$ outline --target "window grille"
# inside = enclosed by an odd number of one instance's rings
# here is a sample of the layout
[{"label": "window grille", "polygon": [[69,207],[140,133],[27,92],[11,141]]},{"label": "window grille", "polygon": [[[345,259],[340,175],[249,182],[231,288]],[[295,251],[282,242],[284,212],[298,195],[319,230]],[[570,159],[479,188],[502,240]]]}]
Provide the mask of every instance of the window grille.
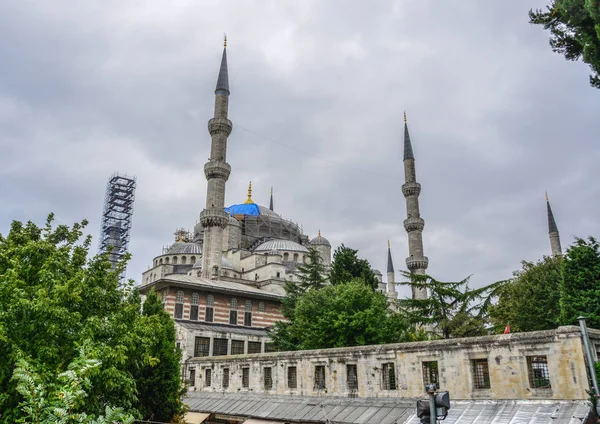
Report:
[{"label": "window grille", "polygon": [[251,311],[252,309],[252,302],[251,300],[247,300],[245,303],[245,310],[247,311]]},{"label": "window grille", "polygon": [[177,319],[181,319],[183,316],[183,312],[184,292],[182,291],[177,291],[176,296],[175,313],[174,318]]},{"label": "window grille", "polygon": [[229,324],[232,325],[237,325],[237,311],[235,310],[230,310],[229,317]]},{"label": "window grille", "polygon": [[272,368],[270,367],[265,367],[264,369],[263,367],[264,379],[264,389],[267,390],[271,390],[273,385],[272,378]]},{"label": "window grille", "polygon": [[204,387],[210,387],[212,384],[212,371],[210,368],[206,368],[208,369],[205,369],[205,376]]},{"label": "window grille", "polygon": [[422,364],[423,382],[424,386],[431,384],[435,384],[437,389],[439,386],[439,382],[438,361],[423,361]]},{"label": "window grille", "polygon": [[231,298],[230,307],[231,310],[237,310],[238,307],[237,300],[236,298]]},{"label": "window grille", "polygon": [[228,354],[228,339],[217,338],[213,338],[213,356],[224,356]]},{"label": "window grille", "polygon": [[199,303],[199,295],[197,293],[193,293],[191,297],[191,304],[194,305],[198,305]]},{"label": "window grille", "polygon": [[198,320],[198,310],[199,306],[198,305],[199,301],[199,297],[197,293],[193,293],[191,298],[190,319],[191,320]]},{"label": "window grille", "polygon": [[184,301],[184,292],[182,291],[177,291],[176,296],[176,302],[179,303],[183,303]]},{"label": "window grille", "polygon": [[177,350],[181,349],[181,343],[179,342],[176,343],[176,348]]},{"label": "window grille", "polygon": [[232,340],[231,343],[231,354],[233,355],[244,354],[244,346],[245,342],[242,340]]},{"label": "window grille", "polygon": [[287,370],[287,374],[288,388],[291,389],[296,389],[297,387],[297,367],[295,366],[289,366]]},{"label": "window grille", "polygon": [[352,391],[353,390],[357,390],[358,388],[357,369],[357,365],[355,364],[350,364],[346,366],[347,384],[347,389]]},{"label": "window grille", "polygon": [[271,352],[275,352],[276,351],[273,343],[265,343],[265,353]]},{"label": "window grille", "polygon": [[262,343],[260,342],[255,342],[249,341],[248,344],[248,353],[251,354],[257,353],[261,353],[262,347]]},{"label": "window grille", "polygon": [[476,359],[472,361],[473,377],[474,389],[488,389],[491,387],[490,382],[488,363],[488,359]]},{"label": "window grille", "polygon": [[252,312],[245,312],[244,315],[244,326],[248,326],[248,327],[252,326]]},{"label": "window grille", "polygon": [[314,386],[314,390],[322,390],[326,388],[325,381],[325,366],[321,365],[317,365],[316,367],[315,365]]},{"label": "window grille", "polygon": [[214,307],[214,296],[212,295],[208,295],[207,298],[207,306]]},{"label": "window grille", "polygon": [[189,370],[189,377],[188,382],[191,388],[195,386],[195,369],[193,368]]},{"label": "window grille", "polygon": [[395,367],[394,363],[384,363],[382,366],[383,388],[385,390],[396,390],[396,384]]},{"label": "window grille", "polygon": [[208,337],[195,337],[194,356],[197,357],[209,356],[210,340]]},{"label": "window grille", "polygon": [[223,389],[227,389],[229,386],[229,368],[224,368],[223,371],[223,376],[222,385]]},{"label": "window grille", "polygon": [[205,322],[213,322],[214,318],[214,296],[212,295],[208,295],[207,298],[207,306],[205,312]]},{"label": "window grille", "polygon": [[266,312],[265,311],[265,306],[264,302],[259,302],[258,307],[258,311],[262,313]]},{"label": "window grille", "polygon": [[527,356],[527,363],[528,373],[530,385],[533,388],[551,388],[551,385],[549,377],[549,370],[546,356]]},{"label": "window grille", "polygon": [[248,388],[249,386],[249,368],[247,367],[243,367],[242,370],[242,387],[244,388]]}]

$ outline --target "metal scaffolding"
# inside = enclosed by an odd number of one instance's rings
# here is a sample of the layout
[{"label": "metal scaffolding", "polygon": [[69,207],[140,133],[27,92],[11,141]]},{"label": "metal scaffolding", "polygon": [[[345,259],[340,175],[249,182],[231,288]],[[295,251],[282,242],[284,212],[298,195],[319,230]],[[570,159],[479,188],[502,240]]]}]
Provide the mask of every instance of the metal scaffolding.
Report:
[{"label": "metal scaffolding", "polygon": [[[109,253],[109,259],[114,269],[122,256],[127,252],[130,236],[132,221],[133,207],[135,198],[136,178],[116,173],[109,178],[106,188],[104,207],[102,218],[99,247],[99,253]],[[125,279],[125,269],[119,278],[122,283]]]}]

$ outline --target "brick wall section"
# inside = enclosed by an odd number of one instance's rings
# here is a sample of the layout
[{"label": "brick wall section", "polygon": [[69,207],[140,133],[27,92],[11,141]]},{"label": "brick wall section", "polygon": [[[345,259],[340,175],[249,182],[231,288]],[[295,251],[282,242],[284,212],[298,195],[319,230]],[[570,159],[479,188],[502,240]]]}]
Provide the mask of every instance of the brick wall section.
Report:
[{"label": "brick wall section", "polygon": [[[238,314],[237,325],[244,325],[244,319],[245,305],[247,300],[252,300],[252,327],[263,328],[270,327],[277,321],[283,320],[280,310],[280,303],[267,300],[263,300],[250,297],[231,296],[218,293],[213,293],[205,291],[197,291],[180,288],[170,287],[162,290],[158,295],[162,297],[165,290],[167,294],[165,305],[165,309],[173,318],[175,311],[176,292],[180,290],[184,292],[183,320],[189,320],[190,316],[191,298],[193,293],[199,294],[199,306],[198,321],[205,321],[205,312],[207,304],[207,296],[211,294],[214,296],[214,323],[229,324],[229,319],[231,303],[231,298],[236,297],[238,306],[237,308]],[[264,312],[259,312],[259,302],[263,302],[265,307]]]}]

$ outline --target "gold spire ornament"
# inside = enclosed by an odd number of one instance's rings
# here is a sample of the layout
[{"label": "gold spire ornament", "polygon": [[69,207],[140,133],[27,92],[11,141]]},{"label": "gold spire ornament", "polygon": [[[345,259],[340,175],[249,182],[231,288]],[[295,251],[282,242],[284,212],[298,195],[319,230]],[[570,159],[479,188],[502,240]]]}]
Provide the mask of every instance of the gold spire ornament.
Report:
[{"label": "gold spire ornament", "polygon": [[318,237],[321,237],[321,232],[319,228],[318,233]]},{"label": "gold spire ornament", "polygon": [[388,240],[388,249],[392,248],[391,247],[390,244],[390,240]]},{"label": "gold spire ornament", "polygon": [[225,33],[224,35],[224,48],[228,47],[227,46],[227,37]]},{"label": "gold spire ornament", "polygon": [[248,188],[248,197],[244,204],[252,204],[254,203],[251,197],[252,193],[252,185],[250,180]]},{"label": "gold spire ornament", "polygon": [[404,111],[404,122],[407,123],[407,118],[406,111]]},{"label": "gold spire ornament", "polygon": [[549,201],[549,197],[547,191],[545,192],[545,196],[547,203]]}]

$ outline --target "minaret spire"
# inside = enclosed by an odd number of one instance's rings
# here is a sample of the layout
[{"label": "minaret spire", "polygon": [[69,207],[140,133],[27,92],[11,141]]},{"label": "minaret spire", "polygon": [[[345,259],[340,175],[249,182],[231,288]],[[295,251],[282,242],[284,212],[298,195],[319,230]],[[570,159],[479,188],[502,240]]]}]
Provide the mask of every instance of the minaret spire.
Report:
[{"label": "minaret spire", "polygon": [[270,202],[269,209],[272,211],[274,211],[273,192],[273,186],[271,186],[270,195]]},{"label": "minaret spire", "polygon": [[228,102],[230,93],[229,88],[226,48],[226,39],[225,39],[221,62],[215,92],[214,117],[208,121],[208,129],[211,136],[211,145],[210,158],[204,167],[207,184],[206,206],[200,215],[200,221],[204,229],[202,264],[202,277],[215,279],[220,276],[220,271],[223,247],[223,229],[227,226],[228,218],[224,211],[225,187],[231,171],[230,165],[226,162],[227,140],[232,130],[232,124],[228,117]]},{"label": "minaret spire", "polygon": [[394,301],[397,300],[397,295],[395,281],[395,274],[394,269],[391,252],[391,247],[389,239],[388,241],[388,247],[387,270],[387,278],[388,290],[387,294],[390,301]]},{"label": "minaret spire", "polygon": [[547,192],[546,193],[547,213],[548,217],[548,221],[549,235],[551,247],[552,255],[554,256],[558,256],[562,254],[562,252],[559,233],[552,210],[549,202],[549,198]]},{"label": "minaret spire", "polygon": [[[416,274],[425,274],[428,266],[428,258],[424,256],[423,250],[422,233],[424,226],[424,221],[420,216],[418,198],[421,190],[421,186],[416,180],[415,160],[409,133],[405,111],[404,116],[404,156],[405,184],[402,185],[402,191],[406,200],[407,218],[404,222],[404,226],[408,234],[409,256],[406,260],[406,264],[411,273]],[[412,297],[416,299],[422,299],[427,297],[426,289],[412,287]]]}]

